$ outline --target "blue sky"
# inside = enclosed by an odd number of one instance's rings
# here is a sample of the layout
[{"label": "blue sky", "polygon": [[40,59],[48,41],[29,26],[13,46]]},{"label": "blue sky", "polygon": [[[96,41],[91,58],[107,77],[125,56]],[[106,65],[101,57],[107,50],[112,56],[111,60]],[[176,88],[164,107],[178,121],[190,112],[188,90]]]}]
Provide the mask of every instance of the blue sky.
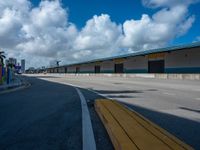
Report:
[{"label": "blue sky", "polygon": [[196,3],[196,4],[190,6],[189,8],[189,12],[190,14],[194,14],[195,16],[195,20],[191,28],[188,32],[188,33],[181,37],[174,40],[173,43],[175,45],[183,43],[190,43],[197,40],[196,38],[200,36],[200,12],[199,14],[200,10],[200,3]]},{"label": "blue sky", "polygon": [[7,57],[16,57],[19,59],[26,59],[27,67],[32,66],[39,67],[42,65],[47,66],[56,60],[61,60],[61,64],[66,64],[95,59],[142,51],[150,49],[159,48],[190,43],[196,41],[200,41],[200,0],[119,0],[115,1],[111,0],[29,0],[7,0],[5,1],[0,1],[0,47],[5,50]]},{"label": "blue sky", "polygon": [[[93,17],[94,15],[109,14],[112,20],[117,23],[121,24],[125,21],[131,19],[140,19],[142,14],[147,14],[151,16],[153,14],[159,10],[159,8],[151,8],[145,7],[143,6],[141,1],[139,0],[116,0],[114,3],[113,0],[62,0],[62,4],[64,8],[68,9],[69,15],[69,21],[75,23],[78,28],[80,29],[85,26],[86,21]],[[198,2],[189,6],[189,14],[191,15],[195,15],[195,20],[192,26],[188,32],[188,33],[171,41],[168,45],[172,45],[185,44],[193,42],[197,40],[196,38],[200,35],[200,12],[199,14],[200,7],[200,3]],[[40,0],[33,0],[33,5],[36,6],[39,4]]]}]

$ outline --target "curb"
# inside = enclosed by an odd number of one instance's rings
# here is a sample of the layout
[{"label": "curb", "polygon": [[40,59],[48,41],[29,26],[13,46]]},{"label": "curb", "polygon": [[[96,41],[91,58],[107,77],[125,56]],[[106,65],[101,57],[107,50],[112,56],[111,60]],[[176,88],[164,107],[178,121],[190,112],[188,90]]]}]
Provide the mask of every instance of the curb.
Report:
[{"label": "curb", "polygon": [[3,94],[12,92],[23,89],[30,87],[32,85],[30,83],[26,81],[21,81],[23,80],[19,79],[20,81],[20,83],[8,86],[9,87],[4,88],[3,87],[1,92],[0,90],[0,94]]}]

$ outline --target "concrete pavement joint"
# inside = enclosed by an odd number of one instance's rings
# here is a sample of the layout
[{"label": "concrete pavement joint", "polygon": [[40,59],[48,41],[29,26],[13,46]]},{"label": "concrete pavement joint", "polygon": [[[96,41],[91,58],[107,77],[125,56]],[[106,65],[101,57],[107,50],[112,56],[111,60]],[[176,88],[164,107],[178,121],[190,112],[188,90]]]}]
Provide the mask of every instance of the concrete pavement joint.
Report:
[{"label": "concrete pavement joint", "polygon": [[82,132],[83,140],[82,138],[83,142],[83,150],[96,150],[96,144],[95,142],[93,130],[91,120],[89,113],[89,112],[85,98],[81,92],[78,88],[75,88],[79,96],[81,101],[82,113]]}]

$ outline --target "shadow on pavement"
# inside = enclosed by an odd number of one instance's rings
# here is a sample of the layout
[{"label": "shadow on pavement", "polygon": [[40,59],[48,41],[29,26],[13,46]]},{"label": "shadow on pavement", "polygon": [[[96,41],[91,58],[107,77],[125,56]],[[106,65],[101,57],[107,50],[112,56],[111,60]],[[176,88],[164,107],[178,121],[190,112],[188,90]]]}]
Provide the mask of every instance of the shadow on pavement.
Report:
[{"label": "shadow on pavement", "polygon": [[[82,125],[81,102],[79,97],[76,91],[73,87],[67,85],[40,79],[36,77],[21,76],[26,80],[32,85],[26,89],[0,95],[0,150],[9,149],[17,149],[24,150],[41,149],[56,150],[54,149],[62,150],[66,149],[73,150],[82,150]],[[89,111],[92,112],[91,117],[92,122],[93,120],[93,125],[97,147],[97,149],[112,150],[113,148],[106,131],[96,113],[94,109],[92,104],[88,104]],[[93,99],[95,98],[89,94],[89,98]]]},{"label": "shadow on pavement", "polygon": [[95,100],[98,99],[103,99],[104,97],[97,94],[86,89],[82,89],[81,87],[81,92],[82,92],[87,102],[91,118],[92,125],[94,133],[96,143],[97,147],[97,149],[102,150],[114,150],[114,149],[113,145],[112,145],[109,137],[104,126],[95,110],[94,105]]},{"label": "shadow on pavement", "polygon": [[144,93],[142,91],[138,90],[123,90],[119,91],[109,90],[94,90],[97,92],[103,94],[121,94],[125,93],[123,94],[134,93]]},{"label": "shadow on pavement", "polygon": [[200,110],[192,109],[185,107],[180,107],[178,108],[182,109],[194,112],[199,113],[200,113]]},{"label": "shadow on pavement", "polygon": [[[82,139],[81,134],[81,115],[80,100],[75,90],[70,86],[58,83],[42,80],[37,77],[24,77],[27,79],[33,84],[30,88],[9,94],[1,95],[0,108],[0,123],[1,121],[0,128],[0,148],[10,147],[14,148],[12,144],[19,141],[16,145],[25,149],[35,149],[43,145],[42,149],[60,149],[80,149]],[[195,121],[164,113],[138,106],[126,103],[123,103],[163,128],[183,141],[198,150],[200,150],[200,123]],[[103,97],[85,89],[81,89],[88,103],[92,123],[96,142],[98,149],[111,150],[113,148],[105,129],[94,108],[94,100]],[[142,93],[142,91],[132,90],[119,91],[105,90],[96,91],[102,94],[112,94],[115,96],[114,94],[118,94],[124,98],[122,94],[135,93]],[[58,78],[49,76],[45,78]],[[116,99],[120,97],[112,97]],[[193,111],[200,111],[198,110],[190,110]],[[29,143],[22,143],[26,141]],[[183,107],[182,109],[188,109]]]},{"label": "shadow on pavement", "polygon": [[136,96],[122,95],[108,95],[109,98],[138,98]]},{"label": "shadow on pavement", "polygon": [[153,122],[160,126],[186,143],[192,146],[194,149],[199,150],[200,150],[200,122],[198,122],[191,120],[179,117],[174,115],[158,112],[154,110],[149,109],[142,107],[134,105],[127,103],[125,103],[121,102],[126,105],[130,108],[147,118]]},{"label": "shadow on pavement", "polygon": [[39,78],[37,79],[42,78],[60,78],[62,77],[50,76],[38,76],[34,78]]}]

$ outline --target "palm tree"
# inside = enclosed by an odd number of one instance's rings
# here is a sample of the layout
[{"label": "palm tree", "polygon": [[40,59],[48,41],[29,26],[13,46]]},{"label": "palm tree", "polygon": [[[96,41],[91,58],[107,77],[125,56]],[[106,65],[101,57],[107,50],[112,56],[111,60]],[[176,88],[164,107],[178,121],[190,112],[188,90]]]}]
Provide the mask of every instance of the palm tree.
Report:
[{"label": "palm tree", "polygon": [[4,66],[4,59],[6,58],[4,54],[4,51],[0,51],[0,65]]}]

